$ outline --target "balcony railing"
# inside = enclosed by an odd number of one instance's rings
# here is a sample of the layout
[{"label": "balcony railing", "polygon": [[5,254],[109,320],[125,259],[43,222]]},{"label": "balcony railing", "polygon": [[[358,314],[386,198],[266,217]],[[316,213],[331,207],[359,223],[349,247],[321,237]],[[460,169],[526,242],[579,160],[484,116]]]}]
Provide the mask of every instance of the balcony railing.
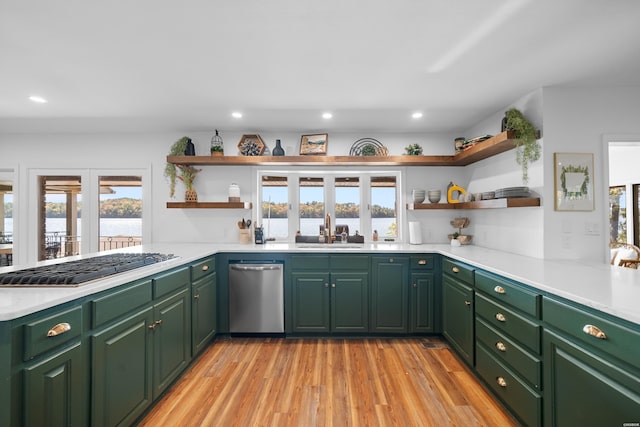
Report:
[{"label": "balcony railing", "polygon": [[[53,259],[80,254],[81,240],[78,236],[65,235],[58,232],[52,232],[50,233],[45,233],[45,259]],[[100,236],[99,241],[99,251],[103,251],[141,245],[142,243],[142,236]]]}]

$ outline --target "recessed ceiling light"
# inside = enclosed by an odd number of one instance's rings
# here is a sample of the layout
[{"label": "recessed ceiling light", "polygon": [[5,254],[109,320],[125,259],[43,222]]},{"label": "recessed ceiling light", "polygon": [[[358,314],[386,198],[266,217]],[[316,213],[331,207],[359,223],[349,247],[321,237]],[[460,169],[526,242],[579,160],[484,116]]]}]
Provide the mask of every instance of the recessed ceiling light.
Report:
[{"label": "recessed ceiling light", "polygon": [[238,112],[233,112],[232,115],[235,118],[242,118],[242,113]]},{"label": "recessed ceiling light", "polygon": [[412,114],[412,118],[417,119],[421,118],[423,117],[423,113],[421,112],[415,112]]},{"label": "recessed ceiling light", "polygon": [[325,119],[331,119],[332,117],[332,113],[328,112],[326,112],[322,114],[322,117]]},{"label": "recessed ceiling light", "polygon": [[39,96],[30,96],[29,99],[34,102],[39,103],[47,103],[47,100]]}]

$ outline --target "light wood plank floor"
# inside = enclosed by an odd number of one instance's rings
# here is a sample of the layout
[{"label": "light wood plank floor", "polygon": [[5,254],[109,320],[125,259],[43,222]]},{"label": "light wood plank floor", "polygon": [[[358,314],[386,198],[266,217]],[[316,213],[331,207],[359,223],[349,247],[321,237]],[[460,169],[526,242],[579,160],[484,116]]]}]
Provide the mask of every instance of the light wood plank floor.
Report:
[{"label": "light wood plank floor", "polygon": [[239,338],[219,339],[206,350],[149,414],[141,421],[141,426],[407,426],[515,426],[515,422],[483,388],[440,338],[321,339]]}]

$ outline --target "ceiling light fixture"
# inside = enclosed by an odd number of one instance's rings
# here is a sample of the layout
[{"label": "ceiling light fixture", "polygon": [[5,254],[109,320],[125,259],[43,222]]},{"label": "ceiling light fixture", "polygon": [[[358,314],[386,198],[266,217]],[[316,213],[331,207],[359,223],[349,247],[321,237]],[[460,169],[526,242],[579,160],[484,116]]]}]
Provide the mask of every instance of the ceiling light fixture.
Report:
[{"label": "ceiling light fixture", "polygon": [[467,34],[459,43],[451,48],[432,65],[427,72],[434,73],[441,72],[452,64],[479,43],[484,38],[501,26],[510,18],[527,4],[531,0],[511,0],[506,2],[486,19],[470,31]]},{"label": "ceiling light fixture", "polygon": [[332,117],[332,113],[328,112],[326,112],[322,114],[322,117],[325,119],[331,119]]},{"label": "ceiling light fixture", "polygon": [[30,100],[37,103],[45,103],[49,102],[45,99],[39,96],[37,96],[33,95],[35,96],[30,96],[29,99]]},{"label": "ceiling light fixture", "polygon": [[421,112],[415,112],[412,114],[412,118],[417,119],[421,118],[423,117],[423,113]]},{"label": "ceiling light fixture", "polygon": [[232,115],[232,117],[237,118],[237,119],[242,118],[242,113],[238,112],[233,112]]}]

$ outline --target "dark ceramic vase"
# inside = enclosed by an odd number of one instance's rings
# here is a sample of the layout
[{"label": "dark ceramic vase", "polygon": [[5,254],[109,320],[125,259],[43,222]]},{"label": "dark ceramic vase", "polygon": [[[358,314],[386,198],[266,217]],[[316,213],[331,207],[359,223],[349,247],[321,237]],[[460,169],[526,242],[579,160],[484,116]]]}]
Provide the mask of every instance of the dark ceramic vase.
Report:
[{"label": "dark ceramic vase", "polygon": [[284,156],[285,154],[284,150],[281,146],[281,140],[277,139],[276,141],[276,145],[272,151],[272,155],[275,156]]},{"label": "dark ceramic vase", "polygon": [[195,147],[191,139],[189,139],[186,146],[184,155],[187,156],[195,156]]}]

